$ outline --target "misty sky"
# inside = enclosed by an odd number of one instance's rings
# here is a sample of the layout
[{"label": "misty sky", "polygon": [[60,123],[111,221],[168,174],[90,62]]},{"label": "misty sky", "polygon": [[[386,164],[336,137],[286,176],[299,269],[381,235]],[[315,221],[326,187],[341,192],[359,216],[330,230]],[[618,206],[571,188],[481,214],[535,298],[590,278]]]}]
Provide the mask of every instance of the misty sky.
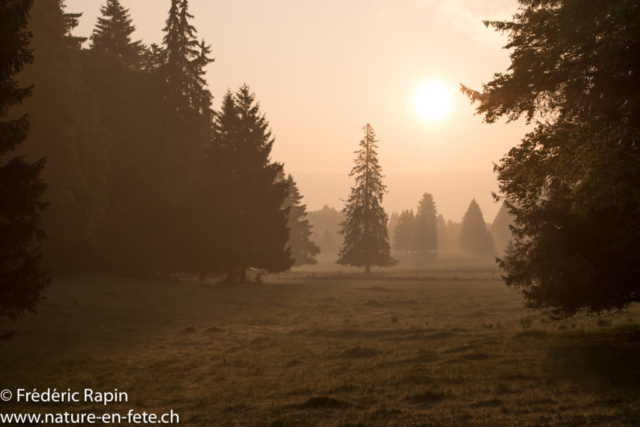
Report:
[{"label": "misty sky", "polygon": [[[459,82],[476,88],[509,65],[508,51],[501,49],[507,38],[483,27],[482,19],[506,19],[517,10],[517,0],[324,0],[315,2],[300,0],[190,0],[190,9],[200,36],[210,44],[216,61],[209,66],[207,75],[216,110],[227,88],[234,90],[246,81],[256,94],[276,136],[273,158],[285,163],[285,171],[294,175],[310,211],[327,204],[339,208],[348,195],[350,182],[347,176],[353,164],[353,155],[363,134],[361,127],[371,122],[380,140],[380,160],[390,190],[384,204],[389,212],[415,207],[423,192],[434,194],[438,209],[447,219],[460,220],[472,198],[476,198],[489,222],[498,210],[489,193],[497,189],[491,163],[496,162],[523,137],[528,128],[521,123],[485,125],[458,89]],[[170,0],[120,0],[129,9],[137,29],[135,36],[148,44],[162,42],[162,32],[170,4]],[[451,93],[452,109],[443,121],[430,124],[416,113],[414,98],[420,84],[433,79],[443,82]],[[75,35],[90,35],[104,0],[66,0],[67,11],[85,13]]]}]

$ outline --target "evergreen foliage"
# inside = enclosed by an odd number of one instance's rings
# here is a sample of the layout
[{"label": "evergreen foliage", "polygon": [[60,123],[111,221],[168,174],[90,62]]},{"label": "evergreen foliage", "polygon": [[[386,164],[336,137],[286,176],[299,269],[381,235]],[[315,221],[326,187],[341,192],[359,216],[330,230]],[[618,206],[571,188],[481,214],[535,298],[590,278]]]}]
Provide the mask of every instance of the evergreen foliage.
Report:
[{"label": "evergreen foliage", "polygon": [[129,10],[124,8],[121,4],[119,0],[107,0],[106,6],[101,7],[102,16],[98,18],[98,21],[91,37],[91,50],[98,52],[102,52],[111,54],[122,60],[127,67],[136,68],[140,65],[144,48],[141,41],[132,41],[131,37],[135,29],[129,14]]},{"label": "evergreen foliage", "polygon": [[459,248],[463,250],[478,256],[490,256],[494,255],[494,245],[491,235],[487,229],[480,207],[474,199],[471,203],[467,211],[464,216],[461,230]]},{"label": "evergreen foliage", "polygon": [[416,247],[415,240],[415,231],[416,227],[415,220],[415,216],[412,210],[405,210],[399,216],[397,225],[394,231],[394,250],[400,252],[405,252],[405,253],[414,251]]},{"label": "evergreen foliage", "polygon": [[425,193],[419,203],[417,213],[415,219],[415,249],[423,253],[437,251],[438,247],[437,211],[433,197],[430,193]]},{"label": "evergreen foliage", "polygon": [[286,181],[288,184],[288,195],[282,209],[289,209],[289,214],[288,227],[290,231],[289,244],[292,256],[295,261],[294,266],[311,265],[317,264],[316,255],[320,254],[320,248],[311,241],[312,231],[313,226],[311,226],[307,218],[306,205],[301,203],[303,197],[300,193],[294,180],[292,175],[288,175]]},{"label": "evergreen foliage", "polygon": [[382,182],[383,174],[377,158],[375,133],[372,127],[368,124],[364,128],[365,136],[360,143],[361,150],[356,151],[355,165],[350,174],[356,181],[343,212],[348,216],[343,224],[341,233],[344,237],[344,241],[339,253],[338,264],[365,267],[365,273],[369,273],[372,266],[389,267],[398,263],[390,255],[390,248],[387,229],[388,217],[381,205],[386,189]]},{"label": "evergreen foliage", "polygon": [[[9,157],[11,152],[26,140],[30,126],[29,116],[25,113],[15,118],[9,118],[10,110],[32,94],[32,87],[19,86],[16,76],[25,65],[34,61],[30,43],[31,34],[27,30],[27,23],[33,0],[17,0],[0,3],[0,202],[0,321],[17,319],[26,312],[35,312],[42,291],[50,282],[49,275],[40,268],[42,254],[38,245],[45,237],[40,221],[40,214],[48,204],[42,201],[47,186],[40,177],[45,163],[45,158],[29,164],[23,157]],[[0,339],[8,339],[13,333],[0,331]]]},{"label": "evergreen foliage", "polygon": [[253,268],[271,272],[287,271],[294,264],[288,244],[289,240],[289,208],[282,209],[288,192],[289,182],[277,179],[284,165],[270,161],[270,155],[274,142],[269,126],[248,86],[243,85],[234,96],[229,92],[224,97],[221,110],[215,117],[213,133],[194,192],[193,206],[196,210],[192,237],[194,257],[199,262],[196,267],[201,275],[217,271],[226,272],[228,282],[246,281],[248,269]]},{"label": "evergreen foliage", "polygon": [[478,92],[462,87],[486,122],[492,123],[505,115],[511,121],[524,116],[528,122],[537,122],[536,128],[496,166],[501,193],[514,220],[512,254],[501,261],[507,284],[524,292],[528,307],[553,310],[556,315],[573,315],[580,311],[599,313],[621,308],[640,300],[640,144],[640,9],[636,0],[596,0],[588,2],[577,0],[538,1],[520,0],[521,10],[510,22],[486,22],[497,30],[508,34],[511,64],[507,72],[498,74]]},{"label": "evergreen foliage", "polygon": [[513,220],[509,213],[507,205],[503,203],[500,208],[491,226],[491,234],[495,244],[497,254],[502,254],[512,240],[512,236],[510,228],[513,224]]},{"label": "evergreen foliage", "polygon": [[47,197],[52,206],[43,214],[43,222],[48,238],[44,245],[46,265],[58,272],[87,269],[89,262],[88,255],[94,252],[98,243],[95,238],[97,223],[104,217],[107,204],[107,175],[109,167],[110,136],[101,121],[100,113],[93,94],[83,80],[83,71],[81,67],[79,45],[69,40],[69,16],[65,16],[61,0],[37,0],[32,8],[29,29],[33,34],[32,46],[35,53],[34,64],[26,67],[19,77],[21,85],[35,85],[34,97],[27,100],[19,110],[30,112],[32,127],[26,143],[18,152],[34,159],[47,158],[47,166],[43,171],[42,177],[48,186]]}]

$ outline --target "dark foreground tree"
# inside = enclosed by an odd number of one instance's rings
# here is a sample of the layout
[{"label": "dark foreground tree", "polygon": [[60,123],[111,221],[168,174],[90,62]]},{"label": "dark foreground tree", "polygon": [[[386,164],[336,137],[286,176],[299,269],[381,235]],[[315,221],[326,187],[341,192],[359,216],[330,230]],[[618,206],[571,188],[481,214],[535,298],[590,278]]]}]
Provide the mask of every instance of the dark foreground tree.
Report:
[{"label": "dark foreground tree", "polygon": [[311,265],[317,264],[316,255],[320,254],[320,248],[311,241],[312,231],[313,226],[311,226],[307,218],[306,205],[302,204],[303,197],[300,193],[294,180],[292,175],[288,175],[286,181],[288,184],[288,195],[283,206],[284,209],[289,209],[289,215],[288,226],[290,231],[289,246],[291,250],[291,254],[295,262],[294,266]]},{"label": "dark foreground tree", "polygon": [[492,237],[488,230],[479,206],[474,198],[471,203],[467,211],[464,215],[460,237],[459,249],[470,253],[477,256],[494,256],[494,246]]},{"label": "dark foreground tree", "polygon": [[109,168],[111,137],[103,124],[101,115],[93,93],[85,83],[80,58],[82,54],[77,40],[70,37],[69,30],[78,18],[78,14],[65,14],[61,0],[36,0],[33,6],[28,28],[33,34],[32,45],[35,57],[33,65],[26,66],[19,77],[22,85],[35,85],[34,96],[27,99],[19,110],[29,112],[32,124],[26,144],[17,150],[31,159],[47,158],[47,165],[41,174],[48,187],[46,198],[52,204],[42,216],[43,225],[48,238],[43,244],[45,265],[56,273],[86,270],[90,264],[90,256],[99,244],[96,237],[96,226],[104,216],[108,205],[107,176]]},{"label": "dark foreground tree", "polygon": [[416,249],[424,254],[424,253],[437,251],[438,247],[437,211],[433,195],[425,193],[419,203],[418,210],[415,220],[415,239]]},{"label": "dark foreground tree", "polygon": [[343,222],[341,233],[344,237],[344,241],[339,253],[338,264],[360,267],[365,267],[365,274],[369,273],[372,266],[388,267],[398,264],[390,255],[390,248],[387,229],[388,217],[381,205],[386,189],[382,182],[382,170],[377,158],[375,134],[373,129],[368,123],[364,128],[365,136],[360,143],[361,149],[356,154],[355,165],[350,174],[350,178],[355,176],[356,181],[343,212],[347,215],[347,219]]},{"label": "dark foreground tree", "polygon": [[246,281],[248,269],[253,268],[270,272],[282,272],[290,269],[294,262],[288,247],[289,237],[288,223],[289,209],[281,209],[286,199],[289,185],[287,181],[277,179],[283,168],[282,164],[271,161],[270,155],[274,142],[267,122],[248,87],[244,84],[235,95],[227,93],[223,100],[222,110],[215,116],[213,134],[193,193],[191,213],[193,267],[202,277],[213,272],[226,272],[228,282]]},{"label": "dark foreground tree", "polygon": [[640,6],[636,0],[596,0],[587,2],[578,0],[538,1],[521,0],[521,11],[510,22],[486,22],[509,36],[507,48],[511,49],[511,66],[506,73],[499,74],[479,92],[462,87],[486,122],[493,123],[503,115],[512,121],[524,115],[529,122],[540,120],[535,129],[496,166],[500,189],[514,221],[514,245],[501,262],[507,284],[523,291],[529,308],[552,308],[557,315],[573,315],[580,311],[599,313],[622,308],[640,299],[640,141]]},{"label": "dark foreground tree", "polygon": [[[40,178],[45,159],[29,164],[20,156],[7,159],[7,155],[26,139],[30,124],[26,114],[16,119],[8,119],[9,110],[31,94],[32,88],[19,87],[16,77],[25,64],[34,61],[29,45],[30,34],[26,29],[33,0],[11,0],[0,3],[0,208],[0,322],[7,319],[14,320],[28,311],[34,312],[42,291],[50,281],[48,274],[42,271],[39,265],[42,257],[38,243],[45,238],[40,222],[40,213],[47,205],[41,200],[47,187]],[[7,339],[12,334],[0,331],[0,339]]]}]

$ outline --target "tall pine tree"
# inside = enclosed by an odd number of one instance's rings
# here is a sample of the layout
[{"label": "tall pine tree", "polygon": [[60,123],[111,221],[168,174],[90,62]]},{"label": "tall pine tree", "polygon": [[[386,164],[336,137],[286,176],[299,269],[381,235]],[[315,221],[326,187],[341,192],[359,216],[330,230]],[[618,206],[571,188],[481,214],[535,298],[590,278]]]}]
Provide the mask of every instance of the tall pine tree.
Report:
[{"label": "tall pine tree", "polygon": [[194,17],[188,12],[188,0],[172,0],[168,18],[166,24],[163,42],[164,47],[161,54],[161,64],[160,70],[168,85],[168,94],[171,103],[175,105],[179,110],[191,110],[208,116],[212,116],[211,105],[212,96],[206,87],[205,72],[204,68],[215,59],[208,58],[211,51],[203,39],[200,43],[196,36],[197,32],[195,27],[188,21]]},{"label": "tall pine tree", "polygon": [[387,190],[382,181],[382,170],[377,158],[377,144],[373,128],[368,124],[363,128],[365,136],[360,143],[361,150],[356,151],[355,165],[350,174],[356,181],[343,212],[347,215],[347,219],[343,222],[341,233],[344,237],[344,241],[339,253],[338,264],[360,267],[365,267],[365,274],[369,274],[372,266],[388,267],[398,264],[390,255],[390,247],[387,227],[388,217],[382,206],[383,197]]},{"label": "tall pine tree", "polygon": [[291,249],[291,254],[295,261],[294,266],[311,265],[317,264],[316,255],[320,254],[320,248],[311,241],[312,231],[313,226],[311,226],[307,218],[306,205],[302,204],[303,197],[300,193],[294,180],[292,175],[288,175],[286,180],[288,184],[288,195],[283,206],[285,209],[289,208],[289,217],[288,226],[290,231],[289,246]]},{"label": "tall pine tree", "polygon": [[131,37],[135,29],[129,14],[129,10],[124,8],[121,4],[119,0],[107,0],[107,4],[101,8],[102,16],[98,18],[97,24],[91,37],[92,44],[91,49],[97,52],[102,52],[111,54],[121,59],[129,68],[136,68],[141,64],[144,47],[140,41],[132,41]]},{"label": "tall pine tree", "polygon": [[[14,320],[27,311],[33,312],[40,299],[41,291],[50,283],[49,275],[39,267],[42,255],[37,243],[45,238],[40,222],[40,213],[46,206],[42,199],[46,186],[40,177],[45,160],[28,163],[21,157],[6,158],[7,154],[25,141],[30,127],[28,115],[24,114],[15,120],[7,118],[10,108],[19,104],[33,92],[31,87],[20,87],[15,76],[21,71],[24,65],[33,61],[32,51],[29,47],[30,34],[26,28],[33,0],[15,0],[0,3],[0,90],[0,310],[0,322],[5,318]],[[0,339],[8,339],[12,333],[0,332]]]},{"label": "tall pine tree", "polygon": [[194,267],[201,276],[218,271],[226,273],[228,282],[241,282],[247,280],[247,270],[253,268],[269,272],[281,272],[292,268],[291,248],[287,248],[289,240],[288,220],[289,208],[281,209],[286,199],[289,185],[287,181],[277,179],[282,172],[284,165],[270,161],[270,156],[274,141],[267,122],[248,86],[243,85],[235,95],[228,93],[224,97],[221,111],[216,115],[211,141],[207,148],[201,171],[196,183],[192,199],[194,218],[191,235],[193,236],[192,257],[195,263]]},{"label": "tall pine tree", "polygon": [[421,251],[424,255],[424,253],[436,251],[438,247],[437,210],[433,197],[430,193],[425,193],[418,206],[418,210],[415,221],[416,221],[416,233],[415,237],[416,241],[416,250]]}]

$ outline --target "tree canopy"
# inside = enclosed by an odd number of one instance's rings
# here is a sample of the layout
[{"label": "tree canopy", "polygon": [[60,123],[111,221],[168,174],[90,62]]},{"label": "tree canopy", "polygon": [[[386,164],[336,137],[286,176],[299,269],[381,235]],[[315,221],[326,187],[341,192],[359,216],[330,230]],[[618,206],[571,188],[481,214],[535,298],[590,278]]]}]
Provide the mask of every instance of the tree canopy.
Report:
[{"label": "tree canopy", "polygon": [[582,310],[596,314],[620,308],[640,299],[640,183],[640,6],[636,0],[598,0],[586,2],[578,0],[520,1],[520,11],[510,21],[485,23],[508,34],[511,64],[506,72],[498,74],[478,92],[462,86],[486,122],[492,123],[505,116],[509,121],[522,117],[537,126],[496,167],[501,192],[514,221],[514,243],[509,255],[501,260],[507,285],[523,290],[529,308],[552,308],[557,315],[572,315]]},{"label": "tree canopy", "polygon": [[221,110],[215,117],[213,132],[193,191],[192,248],[200,274],[218,271],[226,272],[228,282],[245,281],[248,269],[253,268],[271,272],[281,272],[290,269],[294,262],[291,256],[291,248],[287,247],[289,240],[288,224],[290,207],[282,208],[288,193],[289,182],[278,178],[283,172],[283,164],[271,161],[270,154],[275,141],[270,131],[268,121],[261,113],[253,95],[247,85],[243,85],[235,94],[227,93],[224,98]]},{"label": "tree canopy", "polygon": [[91,37],[92,44],[91,47],[93,51],[105,52],[109,53],[119,58],[129,67],[136,67],[141,63],[142,55],[144,48],[141,41],[132,41],[131,37],[135,29],[129,14],[129,10],[124,8],[121,4],[119,0],[107,0],[106,5],[101,7],[102,16],[98,18],[98,21]]}]

